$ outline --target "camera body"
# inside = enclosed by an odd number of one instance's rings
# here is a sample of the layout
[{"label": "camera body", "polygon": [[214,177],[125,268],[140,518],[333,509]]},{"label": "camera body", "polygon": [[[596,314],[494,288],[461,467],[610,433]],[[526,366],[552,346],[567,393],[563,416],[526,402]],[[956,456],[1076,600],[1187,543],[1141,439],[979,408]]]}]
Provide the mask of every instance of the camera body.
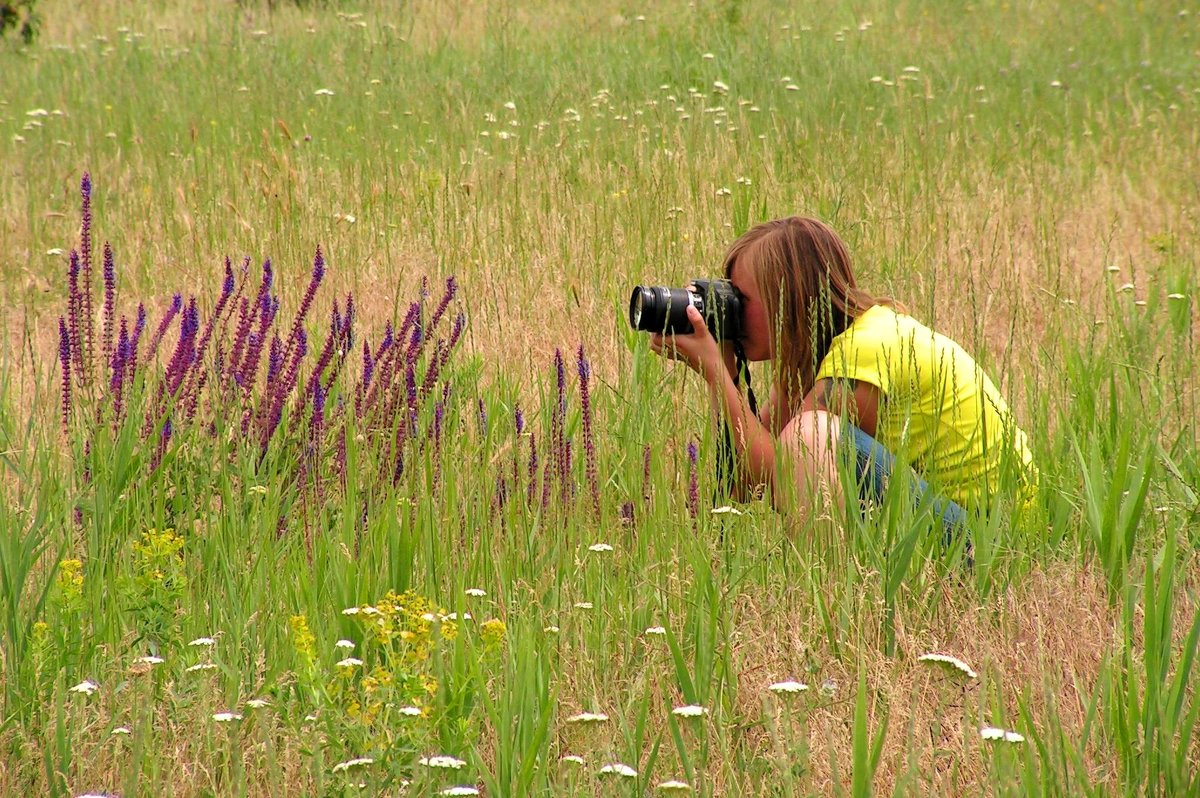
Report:
[{"label": "camera body", "polygon": [[742,295],[729,280],[695,279],[687,287],[679,288],[656,286],[635,286],[629,301],[629,321],[634,330],[667,334],[688,334],[694,332],[686,314],[687,305],[694,306],[701,313],[710,332],[719,341],[741,339],[744,334]]}]

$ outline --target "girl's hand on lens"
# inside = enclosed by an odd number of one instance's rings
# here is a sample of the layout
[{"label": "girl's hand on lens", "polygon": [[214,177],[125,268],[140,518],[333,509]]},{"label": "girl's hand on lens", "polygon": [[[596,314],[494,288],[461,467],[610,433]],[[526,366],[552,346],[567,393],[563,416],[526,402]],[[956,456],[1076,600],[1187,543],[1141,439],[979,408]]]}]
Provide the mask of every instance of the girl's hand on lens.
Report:
[{"label": "girl's hand on lens", "polygon": [[692,369],[709,381],[713,380],[726,368],[721,348],[708,330],[702,315],[695,307],[689,305],[686,309],[687,318],[693,329],[693,333],[668,335],[652,334],[650,344],[652,351],[668,358],[684,362]]}]

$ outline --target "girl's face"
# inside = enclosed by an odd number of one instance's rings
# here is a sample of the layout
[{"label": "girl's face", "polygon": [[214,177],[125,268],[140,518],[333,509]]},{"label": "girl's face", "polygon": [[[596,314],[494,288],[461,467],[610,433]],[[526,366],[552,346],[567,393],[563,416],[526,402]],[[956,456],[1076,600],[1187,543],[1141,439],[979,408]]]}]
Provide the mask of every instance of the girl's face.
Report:
[{"label": "girl's face", "polygon": [[765,308],[754,276],[749,269],[743,267],[735,261],[730,278],[732,283],[742,295],[745,335],[743,342],[743,347],[748,361],[765,361],[774,358],[774,347],[771,341],[770,328]]}]

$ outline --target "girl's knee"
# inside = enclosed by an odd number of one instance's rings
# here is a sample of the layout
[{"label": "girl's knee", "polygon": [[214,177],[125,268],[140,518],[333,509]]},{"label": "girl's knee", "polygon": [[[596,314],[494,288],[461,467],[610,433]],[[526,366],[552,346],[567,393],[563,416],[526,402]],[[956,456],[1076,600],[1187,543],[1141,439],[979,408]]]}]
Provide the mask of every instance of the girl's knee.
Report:
[{"label": "girl's knee", "polygon": [[824,410],[813,410],[803,412],[794,417],[781,433],[780,442],[787,451],[794,455],[829,451],[836,446],[840,431],[840,419]]}]

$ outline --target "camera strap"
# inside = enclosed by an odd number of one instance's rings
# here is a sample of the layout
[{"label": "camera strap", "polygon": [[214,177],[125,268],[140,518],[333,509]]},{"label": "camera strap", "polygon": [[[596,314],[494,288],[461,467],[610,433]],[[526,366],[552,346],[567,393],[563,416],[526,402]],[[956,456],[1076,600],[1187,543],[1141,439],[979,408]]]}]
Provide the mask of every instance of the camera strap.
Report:
[{"label": "camera strap", "polygon": [[[727,495],[733,492],[736,463],[732,433],[727,419],[723,419],[716,466],[718,487]],[[735,372],[733,376],[735,386],[739,386],[744,374],[746,384],[748,402],[752,413],[757,417],[758,409],[757,401],[751,383],[751,377],[741,340],[732,341],[735,357]]]}]

